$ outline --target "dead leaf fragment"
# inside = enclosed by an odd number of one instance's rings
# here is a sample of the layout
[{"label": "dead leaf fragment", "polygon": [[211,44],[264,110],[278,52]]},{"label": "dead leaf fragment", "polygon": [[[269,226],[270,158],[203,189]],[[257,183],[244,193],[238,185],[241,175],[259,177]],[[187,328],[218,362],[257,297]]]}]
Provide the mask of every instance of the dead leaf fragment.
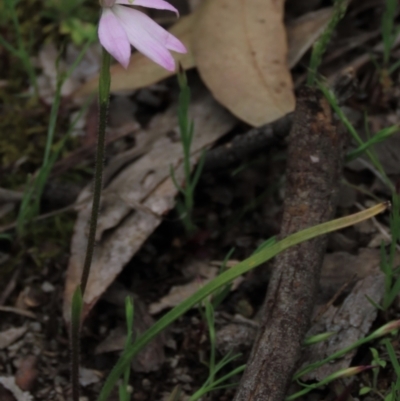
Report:
[{"label": "dead leaf fragment", "polygon": [[[368,301],[367,296],[377,303],[381,302],[384,292],[384,276],[381,272],[374,275],[370,275],[359,281],[340,307],[331,305],[321,318],[311,329],[307,334],[307,337],[320,333],[329,332],[337,333],[331,337],[326,341],[318,343],[307,348],[307,360],[302,364],[305,366],[323,359],[339,350],[344,349],[352,344],[367,334],[377,314],[377,309]],[[303,376],[302,379],[307,380],[320,380],[337,371],[348,367],[356,351],[354,350],[337,360],[323,366]]]},{"label": "dead leaf fragment", "polygon": [[172,287],[167,295],[163,297],[157,302],[153,303],[149,306],[149,310],[151,314],[156,314],[160,312],[165,309],[173,307],[177,305],[200,289],[200,288],[208,283],[216,277],[218,272],[218,268],[210,266],[210,265],[198,262],[199,271],[198,276],[194,278],[194,280],[186,284]]},{"label": "dead leaf fragment", "polygon": [[112,330],[111,330],[107,337],[95,347],[95,353],[96,355],[104,353],[119,351],[123,350],[125,346],[126,342],[127,334],[126,327],[122,326],[119,326]]},{"label": "dead leaf fragment", "polygon": [[37,367],[38,357],[34,355],[27,355],[20,359],[18,369],[15,376],[15,382],[18,387],[23,391],[27,391],[31,390],[36,381],[39,373]]},{"label": "dead leaf fragment", "polygon": [[[104,195],[98,225],[98,240],[84,300],[84,316],[88,312],[107,288],[162,220],[161,216],[174,207],[177,192],[169,173],[171,164],[176,168],[176,177],[179,183],[183,181],[182,157],[181,143],[169,137],[168,133],[178,126],[176,108],[172,110],[173,116],[169,126],[164,125],[157,127],[157,136],[154,143],[146,145],[149,150],[147,154],[121,171],[108,186]],[[197,162],[202,149],[209,147],[216,140],[232,128],[236,121],[229,113],[216,103],[203,88],[194,98],[189,109],[195,123],[195,132],[192,145],[193,165]],[[68,267],[64,301],[64,317],[69,323],[72,295],[80,280],[87,240],[87,228],[91,205],[81,207],[76,223],[71,246],[71,256]],[[80,199],[86,198],[90,192],[90,186],[82,192]]]},{"label": "dead leaf fragment", "polygon": [[0,385],[0,400],[5,401],[16,401],[16,400],[12,393],[1,384]]},{"label": "dead leaf fragment", "polygon": [[287,26],[288,54],[288,64],[290,68],[294,67],[305,53],[314,43],[319,37],[325,29],[332,15],[333,9],[332,7],[328,7],[312,12],[310,12],[291,22]]},{"label": "dead leaf fragment", "polygon": [[283,22],[283,1],[269,0],[238,1],[224,0],[207,0],[201,9],[192,36],[195,61],[202,78],[217,100],[229,109],[232,113],[253,126],[259,126],[275,120],[294,110],[295,102],[291,77],[287,64],[287,48],[285,28]]},{"label": "dead leaf fragment", "polygon": [[21,327],[15,328],[11,328],[7,330],[0,332],[0,349],[2,349],[6,348],[20,338],[27,331],[27,327],[23,326]]},{"label": "dead leaf fragment", "polygon": [[103,374],[99,371],[82,367],[80,367],[79,372],[79,382],[81,386],[86,387],[92,384],[98,383],[103,376]]},{"label": "dead leaf fragment", "polygon": [[[151,314],[156,314],[165,309],[174,307],[192,295],[202,287],[214,279],[218,275],[219,267],[213,267],[209,262],[195,260],[190,262],[189,266],[184,270],[195,272],[193,279],[185,285],[174,286],[170,289],[169,293],[156,302],[149,305],[149,310]],[[232,290],[236,289],[242,281],[242,277],[239,277],[233,281]]]},{"label": "dead leaf fragment", "polygon": [[376,274],[379,270],[380,253],[379,250],[373,249],[362,248],[357,255],[351,254],[347,252],[340,251],[327,254],[325,256],[321,273],[320,284],[322,293],[325,297],[325,301],[332,297],[339,289],[343,285],[348,282],[356,275],[357,279],[364,278],[372,274]]},{"label": "dead leaf fragment", "polygon": [[30,393],[23,391],[16,385],[14,377],[6,377],[2,376],[4,377],[0,377],[0,384],[6,389],[14,396],[16,401],[32,401],[33,399],[32,395]]}]

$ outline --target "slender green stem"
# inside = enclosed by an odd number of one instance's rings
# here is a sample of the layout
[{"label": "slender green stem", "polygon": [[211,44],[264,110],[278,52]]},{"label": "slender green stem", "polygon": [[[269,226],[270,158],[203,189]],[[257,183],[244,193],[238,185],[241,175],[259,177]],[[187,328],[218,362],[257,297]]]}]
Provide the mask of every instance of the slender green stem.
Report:
[{"label": "slender green stem", "polygon": [[[82,272],[81,283],[75,291],[72,304],[71,319],[71,381],[72,385],[73,401],[79,401],[79,365],[80,343],[80,326],[82,307],[84,294],[87,284],[94,251],[97,222],[100,204],[102,185],[103,162],[104,156],[107,112],[110,86],[110,67],[111,57],[103,48],[102,61],[99,83],[99,122],[98,139],[96,155],[94,185],[92,209],[86,254]],[[78,302],[74,299],[81,299],[81,308],[77,307]]]},{"label": "slender green stem", "polygon": [[82,295],[80,287],[78,286],[73,294],[71,310],[71,333],[70,337],[71,345],[71,374],[72,396],[73,401],[79,401],[79,371],[80,349],[80,343],[79,339],[80,331],[80,327],[82,308]]},{"label": "slender green stem", "polygon": [[347,0],[335,0],[333,9],[333,13],[332,17],[327,26],[325,30],[320,37],[316,42],[313,47],[307,79],[307,85],[312,87],[315,86],[315,83],[317,75],[317,70],[321,63],[323,54],[324,54],[332,37],[334,31],[337,25],[343,17],[346,11],[347,5]]},{"label": "slender green stem", "polygon": [[92,209],[86,254],[81,279],[81,283],[82,297],[84,295],[88,280],[95,244],[95,240],[98,216],[100,204],[102,185],[103,165],[105,146],[105,138],[107,114],[108,109],[110,86],[110,67],[111,57],[106,50],[103,49],[102,63],[101,67],[99,83],[99,126],[97,148],[96,154],[95,171]]},{"label": "slender green stem", "polygon": [[173,168],[171,168],[171,173],[172,179],[176,187],[183,195],[184,199],[182,203],[179,200],[176,207],[182,216],[182,220],[186,230],[189,234],[195,230],[195,226],[192,221],[193,201],[193,194],[204,163],[204,157],[201,157],[192,181],[191,176],[191,148],[194,132],[194,123],[189,118],[189,107],[191,95],[190,89],[187,83],[187,79],[184,72],[180,71],[178,75],[178,80],[180,88],[180,91],[178,103],[178,118],[180,134],[183,150],[183,168],[185,179],[185,186],[181,187],[177,182],[174,173]]}]

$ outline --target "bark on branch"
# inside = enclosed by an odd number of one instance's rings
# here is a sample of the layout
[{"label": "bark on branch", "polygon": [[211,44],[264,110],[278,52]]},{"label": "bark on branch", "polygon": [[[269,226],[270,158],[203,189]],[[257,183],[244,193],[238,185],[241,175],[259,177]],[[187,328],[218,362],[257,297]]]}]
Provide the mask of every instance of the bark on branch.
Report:
[{"label": "bark on branch", "polygon": [[[298,360],[304,336],[308,328],[317,291],[320,271],[326,246],[327,238],[323,236],[291,248],[276,257],[266,299],[264,303],[260,329],[252,350],[246,369],[234,401],[279,401],[284,399]],[[299,94],[292,128],[289,137],[287,176],[283,218],[280,236],[284,237],[298,231],[332,219],[334,215],[338,190],[342,171],[346,134],[337,121],[327,101],[319,91],[304,87]]]}]

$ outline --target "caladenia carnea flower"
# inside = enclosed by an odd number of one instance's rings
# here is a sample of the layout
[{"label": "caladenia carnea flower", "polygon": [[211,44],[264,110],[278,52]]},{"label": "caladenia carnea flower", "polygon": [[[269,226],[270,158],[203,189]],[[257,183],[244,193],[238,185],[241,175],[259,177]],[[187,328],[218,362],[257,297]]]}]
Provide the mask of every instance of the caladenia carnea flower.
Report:
[{"label": "caladenia carnea flower", "polygon": [[102,7],[102,12],[99,24],[98,33],[101,45],[123,66],[127,68],[131,54],[131,45],[146,56],[164,68],[171,71],[175,71],[175,62],[170,52],[186,53],[186,47],[176,38],[143,13],[131,7],[132,5],[173,11],[178,15],[177,9],[167,2],[163,0],[99,0]]}]

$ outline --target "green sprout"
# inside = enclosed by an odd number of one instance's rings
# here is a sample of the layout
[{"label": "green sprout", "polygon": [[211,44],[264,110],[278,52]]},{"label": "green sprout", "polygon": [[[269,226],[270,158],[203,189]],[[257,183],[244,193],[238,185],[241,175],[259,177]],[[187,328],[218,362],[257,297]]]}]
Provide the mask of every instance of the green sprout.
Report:
[{"label": "green sprout", "polygon": [[308,74],[307,79],[307,86],[314,86],[316,82],[317,75],[317,71],[321,63],[323,54],[325,53],[332,36],[337,25],[345,14],[347,6],[347,0],[335,0],[332,17],[329,22],[327,27],[320,37],[315,43],[312,51]]},{"label": "green sprout", "polygon": [[214,316],[214,309],[212,303],[207,300],[204,301],[205,309],[205,315],[209,331],[210,347],[210,356],[208,365],[209,369],[209,374],[206,380],[203,384],[189,399],[189,401],[196,401],[203,397],[212,391],[234,387],[239,383],[234,383],[224,384],[228,379],[244,371],[246,365],[242,365],[232,370],[219,379],[216,378],[217,373],[223,369],[228,364],[238,358],[241,354],[232,355],[229,353],[222,358],[217,364],[216,359],[216,336]]},{"label": "green sprout", "polygon": [[[128,296],[125,301],[125,310],[127,330],[127,336],[124,351],[132,344],[133,336],[133,328],[134,310],[134,306],[132,298]],[[131,366],[127,366],[123,375],[122,383],[119,386],[119,401],[130,401],[131,395],[129,389],[130,367]]]},{"label": "green sprout", "polygon": [[191,148],[194,132],[194,122],[189,117],[189,107],[191,96],[191,92],[187,82],[187,78],[185,72],[181,69],[178,74],[178,79],[180,90],[178,105],[178,118],[181,142],[183,149],[183,165],[185,181],[185,185],[181,186],[177,181],[173,166],[170,167],[170,174],[176,188],[183,195],[183,201],[178,200],[177,204],[177,208],[182,218],[183,223],[187,232],[192,233],[196,228],[193,222],[192,215],[194,204],[194,191],[200,177],[204,165],[205,157],[205,153],[203,152],[193,175],[191,173]]}]

